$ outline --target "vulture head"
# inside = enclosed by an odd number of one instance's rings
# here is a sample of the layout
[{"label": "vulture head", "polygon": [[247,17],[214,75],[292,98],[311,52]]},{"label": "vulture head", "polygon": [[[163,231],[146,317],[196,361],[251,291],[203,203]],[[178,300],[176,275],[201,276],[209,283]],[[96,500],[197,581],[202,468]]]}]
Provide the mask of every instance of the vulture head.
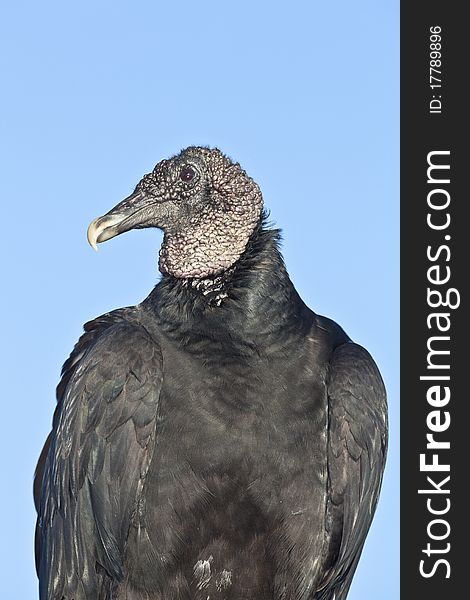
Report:
[{"label": "vulture head", "polygon": [[132,229],[155,227],[163,230],[164,238],[160,253],[159,267],[162,273],[181,278],[203,278],[217,275],[232,266],[242,254],[261,217],[263,200],[259,187],[238,164],[233,162],[217,149],[198,147],[189,147],[173,158],[159,162],[152,172],[143,177],[132,194],[104,215],[94,220],[88,228],[88,241],[95,248],[100,243]]}]

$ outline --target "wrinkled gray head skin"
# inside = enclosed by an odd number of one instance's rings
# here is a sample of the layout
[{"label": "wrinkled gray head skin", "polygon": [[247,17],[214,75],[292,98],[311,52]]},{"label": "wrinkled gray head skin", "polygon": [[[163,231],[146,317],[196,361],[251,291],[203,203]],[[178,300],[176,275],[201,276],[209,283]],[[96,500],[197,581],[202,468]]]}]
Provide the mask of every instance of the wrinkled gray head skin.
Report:
[{"label": "wrinkled gray head skin", "polygon": [[156,227],[164,230],[164,238],[160,253],[159,267],[162,272],[180,278],[204,278],[219,274],[233,265],[242,254],[252,233],[260,219],[263,202],[259,187],[238,164],[234,163],[219,150],[200,147],[189,147],[173,158],[159,162],[151,173],[144,176],[131,195],[102,217],[95,219],[88,227],[88,240],[95,249],[97,244],[129,230],[139,228]]}]

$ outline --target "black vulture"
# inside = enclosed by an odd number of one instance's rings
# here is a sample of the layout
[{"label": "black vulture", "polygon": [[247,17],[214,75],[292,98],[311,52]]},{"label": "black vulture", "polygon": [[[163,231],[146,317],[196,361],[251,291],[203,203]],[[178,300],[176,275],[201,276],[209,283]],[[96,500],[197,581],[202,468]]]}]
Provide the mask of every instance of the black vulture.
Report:
[{"label": "black vulture", "polygon": [[309,310],[289,279],[279,248],[279,231],[268,228],[260,189],[252,177],[217,149],[191,146],[173,158],[161,161],[122,203],[92,222],[87,233],[92,246],[132,229],[154,227],[164,230],[159,262],[162,278],[142,304],[109,312],[86,324],[82,335],[62,369],[52,427],[36,469],[35,496],[37,509],[36,558],[41,600],[345,600],[378,500],[387,446],[386,395],[379,371],[367,350],[352,342],[338,324]]}]

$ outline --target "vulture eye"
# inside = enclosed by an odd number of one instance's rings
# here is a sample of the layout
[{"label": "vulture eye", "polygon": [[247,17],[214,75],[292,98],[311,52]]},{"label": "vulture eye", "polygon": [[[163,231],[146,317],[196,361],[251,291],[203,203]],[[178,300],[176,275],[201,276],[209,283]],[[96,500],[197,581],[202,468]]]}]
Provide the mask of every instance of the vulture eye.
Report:
[{"label": "vulture eye", "polygon": [[180,173],[180,179],[185,182],[189,182],[190,181],[194,178],[195,174],[195,170],[190,166],[186,165],[182,169]]}]

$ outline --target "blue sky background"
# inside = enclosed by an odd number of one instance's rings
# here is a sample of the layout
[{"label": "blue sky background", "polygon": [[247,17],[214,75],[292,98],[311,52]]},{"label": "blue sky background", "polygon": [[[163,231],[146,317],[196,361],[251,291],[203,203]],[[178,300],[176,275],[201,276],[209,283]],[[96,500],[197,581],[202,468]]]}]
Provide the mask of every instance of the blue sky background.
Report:
[{"label": "blue sky background", "polygon": [[311,308],[338,321],[354,339],[369,348],[380,367],[389,393],[391,431],[390,452],[380,505],[348,600],[398,599],[398,366],[399,305],[398,264],[399,8],[396,0],[253,2],[171,2],[82,0],[78,3],[20,0],[4,4],[0,21],[0,55],[2,76],[0,153],[2,212],[1,242],[2,270],[2,343],[0,347],[2,376],[1,495],[2,535],[0,563],[3,599],[12,600],[37,597],[33,557],[34,512],[31,491],[35,462],[50,427],[59,370],[81,332],[82,323],[110,309],[140,302],[158,280],[157,254],[161,239],[159,231],[134,231],[105,244],[96,255],[86,243],[86,225],[131,192],[138,179],[160,160],[191,144],[216,145],[241,163],[261,186],[273,222],[283,229],[283,252],[294,284]]}]

